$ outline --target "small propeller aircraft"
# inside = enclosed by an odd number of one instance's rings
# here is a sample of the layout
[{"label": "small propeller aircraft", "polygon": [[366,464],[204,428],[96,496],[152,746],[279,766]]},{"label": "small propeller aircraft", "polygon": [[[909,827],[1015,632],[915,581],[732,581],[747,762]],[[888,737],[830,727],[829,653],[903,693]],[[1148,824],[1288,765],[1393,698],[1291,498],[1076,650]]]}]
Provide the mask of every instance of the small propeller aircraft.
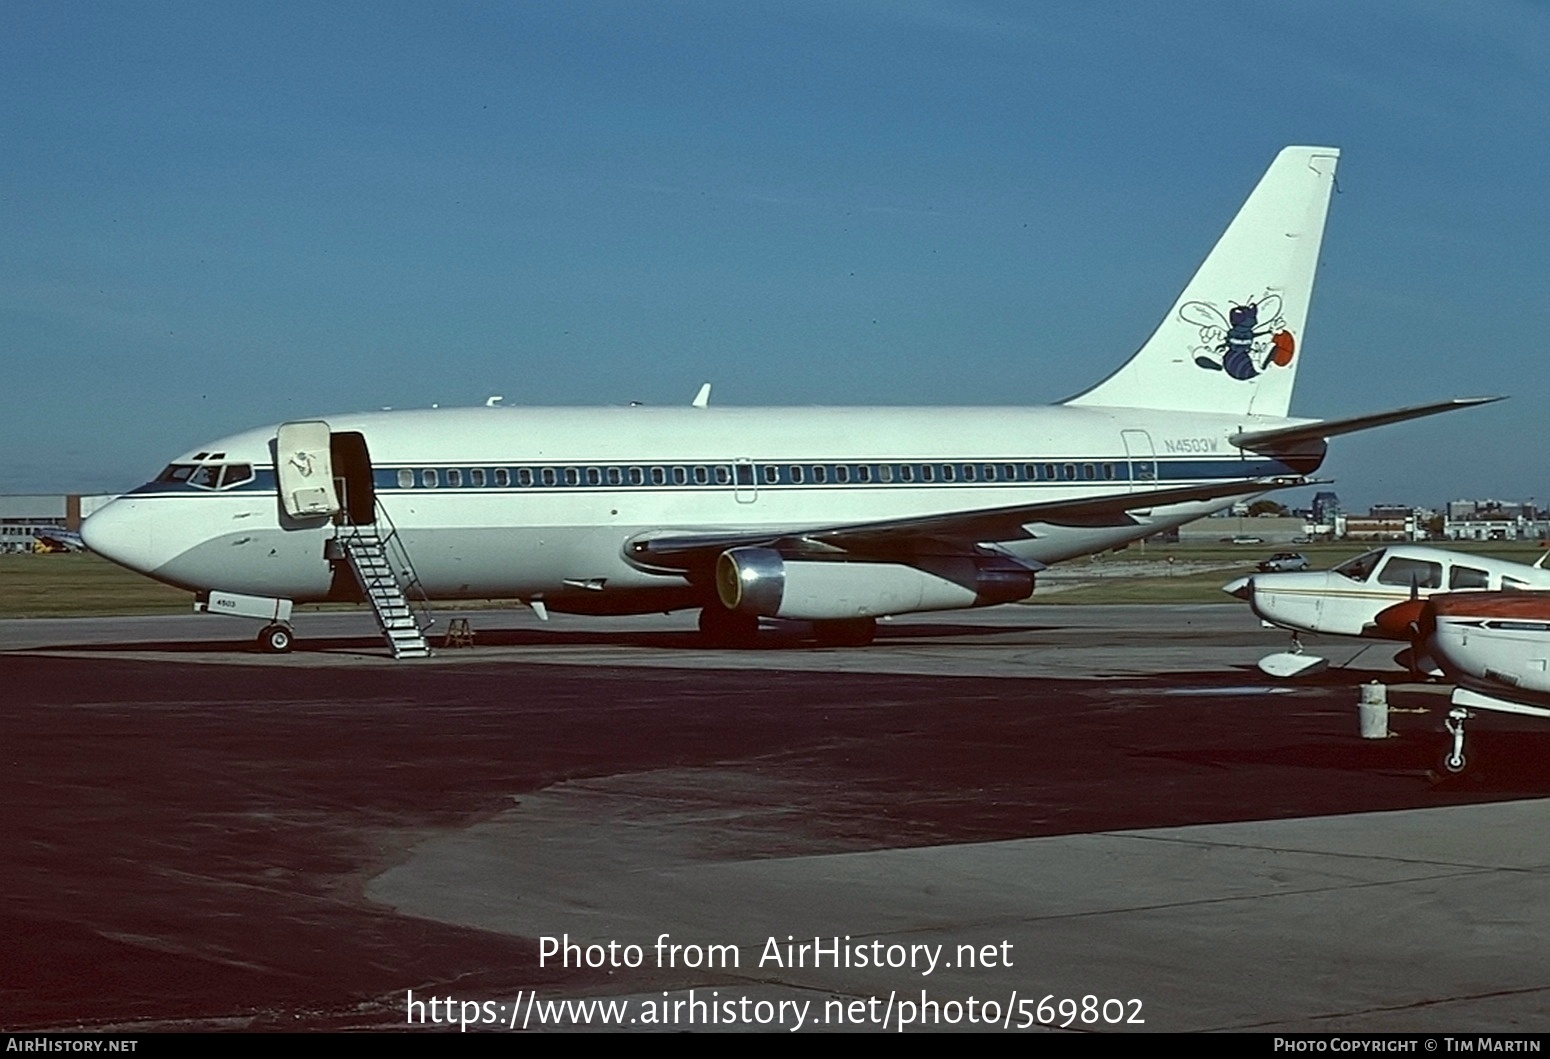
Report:
[{"label": "small propeller aircraft", "polygon": [[1550,590],[1550,571],[1542,568],[1544,557],[1530,565],[1418,545],[1396,544],[1369,551],[1325,571],[1258,573],[1229,582],[1222,590],[1248,602],[1254,613],[1266,624],[1292,630],[1293,650],[1267,655],[1258,665],[1268,675],[1284,678],[1311,674],[1325,668],[1328,660],[1305,651],[1299,637],[1303,632],[1404,642],[1408,645],[1395,659],[1417,673],[1440,671],[1418,631],[1423,607],[1432,595],[1445,593],[1518,592],[1537,589]]},{"label": "small propeller aircraft", "polygon": [[1416,637],[1456,685],[1451,700],[1453,707],[1445,723],[1453,741],[1442,759],[1443,769],[1454,774],[1465,770],[1464,727],[1471,708],[1550,718],[1550,592],[1499,592],[1438,594],[1425,602],[1416,623]]}]

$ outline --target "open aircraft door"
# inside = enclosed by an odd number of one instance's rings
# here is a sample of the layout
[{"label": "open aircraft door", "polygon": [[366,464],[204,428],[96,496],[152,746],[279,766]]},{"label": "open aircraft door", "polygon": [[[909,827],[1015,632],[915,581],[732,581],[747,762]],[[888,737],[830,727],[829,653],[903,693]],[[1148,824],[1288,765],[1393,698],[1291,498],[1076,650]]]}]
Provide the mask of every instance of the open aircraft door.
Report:
[{"label": "open aircraft door", "polygon": [[283,424],[279,427],[275,441],[275,461],[279,495],[283,509],[292,518],[304,520],[331,517],[341,509],[334,487],[330,426],[324,421],[301,421]]},{"label": "open aircraft door", "polygon": [[1147,431],[1130,429],[1121,431],[1130,471],[1129,479],[1131,492],[1155,490],[1159,486],[1156,454],[1152,439]]}]

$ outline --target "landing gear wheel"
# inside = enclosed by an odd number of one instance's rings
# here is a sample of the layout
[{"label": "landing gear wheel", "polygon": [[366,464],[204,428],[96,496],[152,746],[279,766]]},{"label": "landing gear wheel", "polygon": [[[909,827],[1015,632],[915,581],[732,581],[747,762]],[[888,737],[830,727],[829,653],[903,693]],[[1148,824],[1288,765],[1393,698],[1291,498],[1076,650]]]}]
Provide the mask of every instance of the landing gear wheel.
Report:
[{"label": "landing gear wheel", "polygon": [[848,647],[867,646],[875,640],[877,625],[876,618],[864,618],[822,621],[814,622],[814,633],[819,646]]},{"label": "landing gear wheel", "polygon": [[1469,716],[1468,710],[1461,708],[1451,710],[1444,722],[1447,730],[1452,735],[1452,744],[1444,753],[1441,760],[1441,769],[1450,774],[1457,775],[1464,772],[1467,764],[1464,748],[1465,738],[1465,722]]},{"label": "landing gear wheel", "polygon": [[722,647],[752,647],[756,643],[760,621],[757,616],[731,611],[719,605],[713,605],[701,609],[698,619],[698,627],[702,637],[708,645]]},{"label": "landing gear wheel", "polygon": [[293,645],[293,632],[287,625],[273,624],[263,628],[258,637],[259,648],[267,653],[288,653]]}]

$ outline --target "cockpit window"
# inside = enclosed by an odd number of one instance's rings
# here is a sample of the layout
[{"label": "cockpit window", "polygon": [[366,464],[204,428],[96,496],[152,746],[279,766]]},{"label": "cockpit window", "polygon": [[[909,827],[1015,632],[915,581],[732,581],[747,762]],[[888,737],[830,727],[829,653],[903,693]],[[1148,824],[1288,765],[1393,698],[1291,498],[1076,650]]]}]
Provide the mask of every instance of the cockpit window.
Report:
[{"label": "cockpit window", "polygon": [[1355,581],[1364,582],[1370,577],[1385,553],[1385,549],[1377,549],[1363,554],[1334,567],[1334,571]]},{"label": "cockpit window", "polygon": [[203,489],[221,489],[232,488],[253,480],[255,476],[252,465],[244,463],[225,464],[208,462],[196,464],[171,464],[158,475],[155,482],[184,482]]}]

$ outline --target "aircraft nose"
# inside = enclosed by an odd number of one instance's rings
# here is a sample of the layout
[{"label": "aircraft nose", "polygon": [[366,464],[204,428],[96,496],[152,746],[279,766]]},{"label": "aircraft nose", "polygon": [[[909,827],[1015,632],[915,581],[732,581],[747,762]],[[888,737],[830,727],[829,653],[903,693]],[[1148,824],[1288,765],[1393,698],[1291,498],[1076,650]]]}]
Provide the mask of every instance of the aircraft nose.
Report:
[{"label": "aircraft nose", "polygon": [[1223,591],[1244,601],[1252,601],[1254,591],[1253,576],[1246,576],[1234,580],[1223,586]]},{"label": "aircraft nose", "polygon": [[142,517],[141,502],[126,498],[121,498],[109,502],[85,519],[81,528],[82,539],[89,550],[125,567],[148,574],[166,558],[158,553],[152,520]]}]

